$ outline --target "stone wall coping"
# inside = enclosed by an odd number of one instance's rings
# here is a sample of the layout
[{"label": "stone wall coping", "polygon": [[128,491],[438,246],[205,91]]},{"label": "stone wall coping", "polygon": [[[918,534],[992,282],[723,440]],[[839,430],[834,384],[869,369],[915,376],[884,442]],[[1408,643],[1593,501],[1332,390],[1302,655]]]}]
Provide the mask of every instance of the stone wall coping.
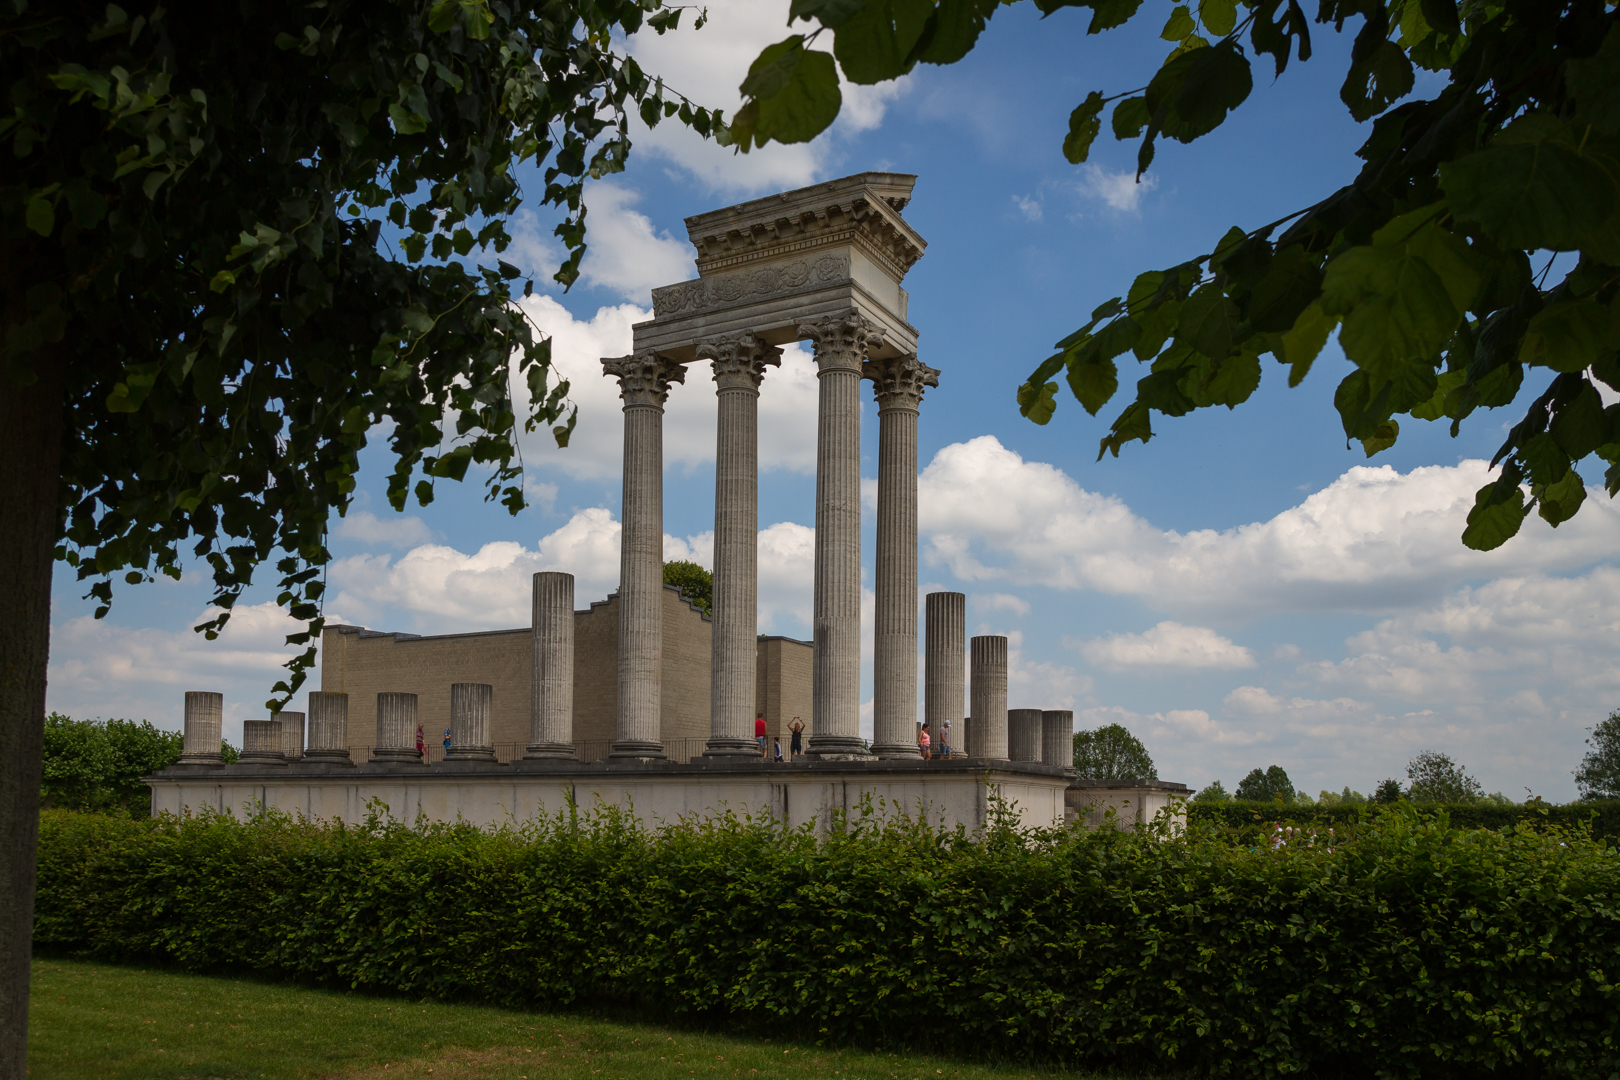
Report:
[{"label": "stone wall coping", "polygon": [[[420,635],[411,633],[377,630],[350,624],[328,624],[324,629],[343,634],[355,634],[364,639],[383,637],[392,637],[396,642],[437,641],[459,638],[469,638],[531,632],[532,628],[527,626],[513,628],[431,635]],[[608,605],[619,597],[615,590],[604,600],[592,601],[587,609],[575,609],[574,615],[583,615],[596,608]],[[698,608],[683,593],[678,597],[705,621],[712,621],[711,617]],[[663,588],[680,593],[677,587],[666,583]],[[809,645],[808,641],[798,643]],[[781,640],[796,640],[785,638]]]},{"label": "stone wall coping", "polygon": [[1182,783],[1152,779],[1074,779],[1069,785],[1071,789],[1102,791],[1122,790],[1160,792],[1192,795],[1192,789]]},{"label": "stone wall coping", "polygon": [[[192,781],[209,774],[236,781],[252,778],[278,781],[339,775],[344,778],[391,779],[414,782],[459,782],[480,777],[503,781],[557,777],[581,778],[648,777],[690,778],[744,775],[787,779],[806,776],[821,778],[841,776],[857,779],[901,775],[920,778],[982,773],[990,777],[1064,777],[1064,768],[1031,762],[989,761],[967,758],[944,761],[889,759],[878,761],[804,761],[777,764],[750,760],[722,759],[684,763],[641,761],[587,763],[564,760],[516,760],[509,763],[470,761],[425,765],[402,763],[290,763],[285,765],[173,766],[142,779],[150,785],[172,780]],[[1167,785],[1185,791],[1183,785]]]}]

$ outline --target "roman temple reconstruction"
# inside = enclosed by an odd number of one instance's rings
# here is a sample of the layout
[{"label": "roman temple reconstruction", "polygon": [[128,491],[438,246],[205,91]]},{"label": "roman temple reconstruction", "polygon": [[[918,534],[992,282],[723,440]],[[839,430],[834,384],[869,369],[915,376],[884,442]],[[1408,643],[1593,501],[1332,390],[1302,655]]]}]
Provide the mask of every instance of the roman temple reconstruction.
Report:
[{"label": "roman temple reconstruction", "polygon": [[[871,171],[687,218],[698,278],[652,290],[653,319],[634,326],[631,353],[602,360],[603,375],[617,381],[624,415],[620,586],[614,595],[576,611],[572,574],[534,574],[529,628],[437,637],[380,633],[349,626],[327,626],[322,641],[322,690],[310,694],[306,712],[246,722],[242,761],[226,767],[220,756],[222,701],[216,693],[188,693],[182,763],[150,778],[154,811],[266,807],[357,823],[377,799],[396,817],[493,823],[604,803],[624,807],[649,824],[730,811],[827,828],[858,805],[979,828],[999,795],[1025,825],[1047,827],[1113,810],[1127,826],[1145,822],[1187,790],[1176,783],[1087,784],[1072,777],[1072,712],[1008,708],[1007,638],[966,636],[966,598],[958,592],[926,596],[922,717],[950,756],[924,759],[919,751],[917,430],[926,389],[939,386],[940,373],[920,360],[903,280],[926,246],[903,217],[916,177]],[[812,643],[757,635],[758,397],[785,344],[809,341],[819,378]],[[663,582],[663,412],[669,393],[697,391],[705,375],[713,382],[717,417],[712,620]],[[871,382],[879,423],[872,740],[861,735],[861,393]],[[763,756],[754,734],[757,713],[786,747],[791,718],[805,722],[803,755],[778,764]]]}]

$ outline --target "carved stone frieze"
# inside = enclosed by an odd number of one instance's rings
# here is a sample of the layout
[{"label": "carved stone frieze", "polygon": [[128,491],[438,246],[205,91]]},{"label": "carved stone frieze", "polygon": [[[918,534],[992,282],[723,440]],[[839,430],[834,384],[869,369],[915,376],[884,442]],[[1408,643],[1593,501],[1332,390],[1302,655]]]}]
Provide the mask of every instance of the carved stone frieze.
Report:
[{"label": "carved stone frieze", "polygon": [[662,408],[666,400],[670,384],[684,382],[685,370],[683,365],[666,359],[649,350],[615,358],[605,358],[601,360],[605,375],[615,377],[619,380],[624,407],[651,406]]},{"label": "carved stone frieze", "polygon": [[749,301],[846,282],[850,279],[850,262],[847,255],[828,253],[821,255],[734,273],[718,275],[655,289],[652,293],[655,317],[662,318],[691,313],[743,301]]},{"label": "carved stone frieze", "polygon": [[700,342],[696,348],[696,355],[701,359],[711,359],[717,389],[747,389],[757,391],[768,366],[780,366],[782,350],[759,339],[755,334],[745,332],[721,336]]},{"label": "carved stone frieze", "polygon": [[939,371],[921,363],[914,353],[877,360],[866,360],[862,367],[863,378],[873,382],[875,396],[880,412],[895,408],[917,410],[926,387],[937,387]]},{"label": "carved stone frieze", "polygon": [[881,332],[857,312],[851,310],[841,314],[822,316],[799,324],[797,331],[801,339],[809,338],[814,344],[815,359],[819,370],[847,369],[859,373],[869,351],[881,348],[884,342]]}]

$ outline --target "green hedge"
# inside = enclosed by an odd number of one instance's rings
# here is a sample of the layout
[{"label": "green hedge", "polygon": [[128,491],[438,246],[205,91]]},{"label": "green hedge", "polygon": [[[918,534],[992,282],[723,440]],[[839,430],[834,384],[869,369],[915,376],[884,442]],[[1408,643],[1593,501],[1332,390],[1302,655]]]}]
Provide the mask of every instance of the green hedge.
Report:
[{"label": "green hedge", "polygon": [[170,963],[194,970],[238,970],[375,991],[535,1008],[621,1002],[652,1018],[682,1014],[860,1047],[918,1042],[959,1053],[1144,1071],[1254,1077],[1299,1073],[1342,1077],[1613,1076],[1620,1070],[1619,856],[1604,844],[1554,830],[1465,831],[1409,812],[1379,815],[1348,846],[1251,851],[1198,824],[1178,839],[1086,830],[1025,834],[1000,826],[978,841],[912,826],[851,826],[825,840],[752,822],[685,825],[653,837],[614,816],[551,820],[494,832],[454,826],[334,828],[268,815],[247,823],[219,817],[134,821],[54,811],[42,816],[36,940],[44,949],[123,962]]},{"label": "green hedge", "polygon": [[[1538,827],[1555,826],[1604,839],[1620,840],[1620,800],[1580,802],[1560,805],[1538,803],[1503,806],[1484,804],[1404,804],[1404,812],[1425,815],[1444,814],[1454,827],[1500,830],[1523,825]],[[1271,833],[1277,823],[1299,827],[1354,829],[1391,809],[1379,804],[1322,807],[1233,800],[1221,803],[1187,803],[1190,819],[1235,830],[1240,838],[1251,842]]]}]

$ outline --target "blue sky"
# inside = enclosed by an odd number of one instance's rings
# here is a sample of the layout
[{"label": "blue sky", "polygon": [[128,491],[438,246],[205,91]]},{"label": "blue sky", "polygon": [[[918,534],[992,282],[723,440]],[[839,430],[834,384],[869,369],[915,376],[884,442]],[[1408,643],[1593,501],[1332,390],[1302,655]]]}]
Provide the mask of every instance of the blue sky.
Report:
[{"label": "blue sky", "polygon": [[[1345,363],[1330,351],[1298,390],[1269,361],[1259,392],[1241,408],[1157,422],[1155,440],[1098,463],[1095,445],[1118,408],[1091,419],[1070,398],[1045,429],[1019,418],[1013,391],[1051,346],[1139,273],[1206,252],[1233,223],[1249,229],[1316,201],[1353,177],[1363,133],[1336,98],[1350,39],[1317,27],[1315,58],[1274,82],[1258,64],[1255,93],[1223,130],[1189,147],[1163,142],[1148,179],[1132,183],[1136,145],[1100,140],[1088,165],[1071,167],[1059,152],[1069,110],[1092,88],[1112,93],[1142,85],[1169,47],[1155,35],[1171,4],[1154,0],[1136,27],[1088,38],[1085,11],[1040,20],[1029,4],[1001,11],[967,61],[878,88],[846,88],[844,118],[814,144],[734,155],[669,124],[639,134],[627,173],[588,188],[592,248],[574,290],[542,289],[529,303],[581,405],[580,431],[570,449],[524,444],[532,508],[513,519],[470,484],[440,484],[434,505],[394,515],[385,502],[386,452],[369,450],[356,509],[336,529],[327,616],[378,628],[427,633],[524,625],[529,574],[540,568],[575,572],[581,606],[616,584],[620,428],[614,386],[599,376],[598,357],[628,352],[630,323],[648,317],[649,288],[695,276],[682,217],[748,198],[872,168],[919,174],[907,218],[930,245],[905,282],[924,361],[943,371],[920,413],[921,577],[925,587],[966,592],[970,632],[1012,636],[1011,707],[1074,708],[1082,725],[1121,721],[1146,741],[1165,777],[1198,786],[1278,763],[1306,790],[1372,787],[1425,748],[1449,752],[1493,790],[1568,800],[1586,729],[1620,704],[1620,571],[1614,559],[1620,516],[1601,490],[1557,533],[1535,518],[1499,552],[1468,553],[1457,538],[1488,459],[1518,414],[1481,414],[1454,440],[1443,426],[1409,422],[1397,446],[1370,461],[1346,445],[1330,400]],[[79,716],[137,716],[177,728],[184,689],[224,690],[229,735],[262,710],[288,628],[266,588],[255,592],[217,643],[191,633],[210,596],[204,576],[118,592],[112,615],[97,624],[65,567],[58,567],[49,707]],[[809,636],[815,382],[804,350],[792,349],[761,392],[761,631]],[[693,99],[734,110],[736,85],[759,48],[785,36],[786,0],[713,2],[708,28],[625,43],[647,68]],[[671,396],[666,426],[666,556],[706,559],[713,504],[714,397],[709,379],[696,370]],[[525,217],[512,257],[544,282],[558,254],[546,214]],[[875,477],[876,407],[866,406],[864,476]]]}]

